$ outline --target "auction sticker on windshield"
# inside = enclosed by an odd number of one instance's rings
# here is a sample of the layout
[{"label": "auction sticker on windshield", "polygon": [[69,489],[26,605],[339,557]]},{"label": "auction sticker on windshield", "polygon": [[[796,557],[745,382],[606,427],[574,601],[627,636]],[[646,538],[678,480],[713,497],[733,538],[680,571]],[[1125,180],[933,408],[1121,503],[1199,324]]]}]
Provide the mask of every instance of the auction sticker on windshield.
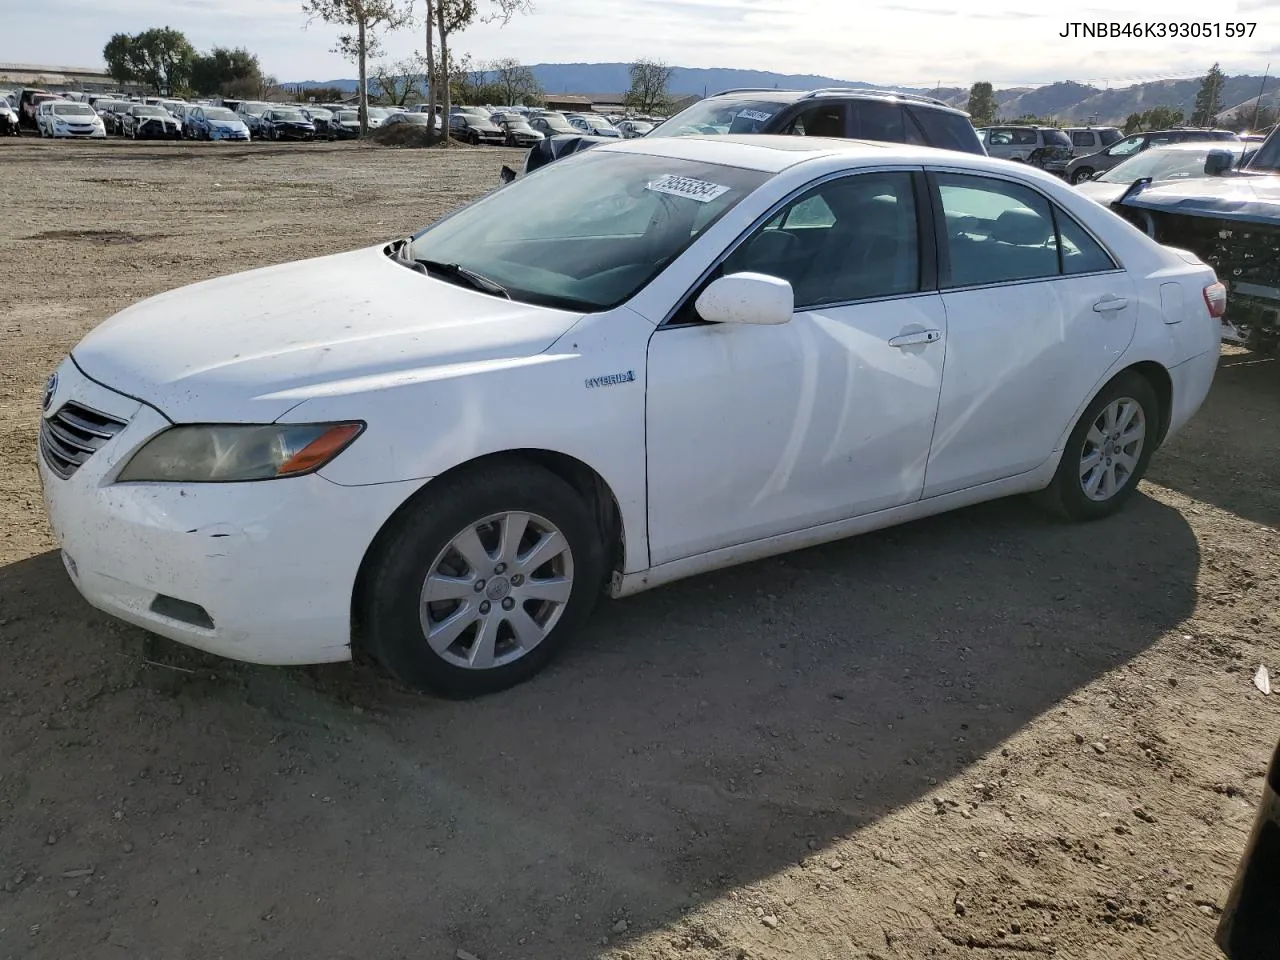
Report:
[{"label": "auction sticker on windshield", "polygon": [[730,187],[692,178],[669,174],[649,182],[646,186],[648,190],[672,195],[706,203],[712,201],[730,190]]},{"label": "auction sticker on windshield", "polygon": [[751,109],[743,109],[736,115],[740,118],[758,122],[764,122],[769,120],[772,115],[768,113]]}]

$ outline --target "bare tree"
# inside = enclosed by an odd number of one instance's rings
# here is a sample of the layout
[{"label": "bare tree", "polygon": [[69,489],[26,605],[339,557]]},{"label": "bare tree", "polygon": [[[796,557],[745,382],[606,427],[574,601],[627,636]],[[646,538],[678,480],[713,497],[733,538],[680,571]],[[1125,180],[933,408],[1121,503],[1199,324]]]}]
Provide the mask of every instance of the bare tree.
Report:
[{"label": "bare tree", "polygon": [[668,88],[674,69],[661,61],[644,59],[639,59],[631,64],[629,68],[631,87],[625,98],[626,105],[643,113],[669,110],[672,103]]},{"label": "bare tree", "polygon": [[[452,67],[449,61],[449,39],[452,34],[464,29],[478,21],[508,23],[517,13],[530,13],[533,8],[533,0],[489,0],[491,7],[488,13],[481,14],[481,0],[434,0],[436,19],[436,29],[439,39],[439,54],[438,73],[442,80],[443,117],[445,125],[449,123],[451,108],[451,99],[449,89],[449,79],[453,76]],[[445,144],[450,143],[446,130]]]},{"label": "bare tree", "polygon": [[492,84],[501,91],[500,100],[505,105],[527,105],[533,102],[541,102],[543,96],[541,88],[531,69],[521,64],[513,58],[504,58],[492,62],[488,67]]},{"label": "bare tree", "polygon": [[398,106],[404,106],[408,100],[418,94],[426,77],[423,71],[424,59],[416,54],[415,56],[388,64],[380,64],[374,70],[373,83],[380,97]]},{"label": "bare tree", "polygon": [[360,132],[363,137],[368,132],[368,87],[367,58],[380,54],[381,46],[378,32],[400,29],[412,20],[412,0],[344,0],[303,0],[302,9],[308,16],[308,25],[318,18],[348,30],[340,35],[334,51],[358,63],[358,92]]}]

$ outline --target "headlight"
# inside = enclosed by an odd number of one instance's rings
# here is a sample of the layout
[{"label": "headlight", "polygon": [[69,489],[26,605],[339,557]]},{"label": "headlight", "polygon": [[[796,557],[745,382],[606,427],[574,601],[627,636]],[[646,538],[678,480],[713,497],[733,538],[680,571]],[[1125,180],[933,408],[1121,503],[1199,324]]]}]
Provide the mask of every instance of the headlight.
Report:
[{"label": "headlight", "polygon": [[117,478],[119,482],[153,481],[190,483],[252,481],[302,475],[319,469],[342,452],[364,430],[364,423],[342,423],[246,425],[197,425],[172,427],[155,436],[135,453]]}]

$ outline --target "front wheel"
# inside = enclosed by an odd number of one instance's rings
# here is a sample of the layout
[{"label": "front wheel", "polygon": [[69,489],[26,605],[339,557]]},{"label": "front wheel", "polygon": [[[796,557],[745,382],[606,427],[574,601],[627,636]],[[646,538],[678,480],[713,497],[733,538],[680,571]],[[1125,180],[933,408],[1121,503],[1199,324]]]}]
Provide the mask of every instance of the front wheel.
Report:
[{"label": "front wheel", "polygon": [[512,459],[485,470],[471,470],[429,485],[394,523],[394,530],[379,543],[362,580],[360,623],[368,649],[379,662],[406,685],[453,697],[470,697],[503,690],[532,676],[552,659],[586,617],[602,589],[604,564],[601,538],[588,505],[568,483],[538,466]]},{"label": "front wheel", "polygon": [[1079,184],[1087,180],[1092,176],[1094,172],[1091,168],[1085,167],[1081,167],[1074,170],[1069,181],[1074,185]]},{"label": "front wheel", "polygon": [[469,139],[470,144],[477,147],[480,143],[480,138],[478,134],[474,132],[470,134]]},{"label": "front wheel", "polygon": [[1051,508],[1073,520],[1099,519],[1118,511],[1133,493],[1145,473],[1158,441],[1160,417],[1159,401],[1149,381],[1139,373],[1126,372],[1107,384],[1085,411],[1071,433],[1054,479],[1040,497]]}]

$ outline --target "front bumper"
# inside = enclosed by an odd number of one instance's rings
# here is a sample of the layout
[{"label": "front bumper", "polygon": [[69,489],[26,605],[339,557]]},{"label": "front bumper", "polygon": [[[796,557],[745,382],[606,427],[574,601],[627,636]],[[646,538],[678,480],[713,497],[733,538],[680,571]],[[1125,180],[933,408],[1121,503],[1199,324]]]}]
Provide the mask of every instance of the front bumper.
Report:
[{"label": "front bumper", "polygon": [[54,128],[53,137],[58,138],[84,139],[101,138],[106,138],[106,132],[104,128],[93,128],[85,130],[66,129],[60,130]]},{"label": "front bumper", "polygon": [[274,138],[278,140],[288,140],[309,141],[316,138],[317,132],[313,130],[305,129],[282,127],[276,127],[273,131]]},{"label": "front bumper", "polygon": [[213,128],[209,128],[209,139],[215,141],[225,140],[232,141],[250,141],[250,134],[248,130],[237,130]]},{"label": "front bumper", "polygon": [[138,139],[181,139],[181,129],[174,124],[150,122],[145,122],[134,128]]},{"label": "front bumper", "polygon": [[[88,380],[69,359],[60,368],[49,416],[71,401],[127,423],[65,480],[52,471],[41,453],[37,456],[46,505],[66,566],[76,589],[96,608],[170,639],[229,658],[265,664],[296,664],[340,661],[350,658],[351,603],[357,571],[369,544],[392,513],[421,485],[420,480],[346,488],[316,475],[254,483],[203,484],[113,483],[111,478],[139,447],[169,423],[158,411]],[[208,619],[190,615],[199,607]]]}]

